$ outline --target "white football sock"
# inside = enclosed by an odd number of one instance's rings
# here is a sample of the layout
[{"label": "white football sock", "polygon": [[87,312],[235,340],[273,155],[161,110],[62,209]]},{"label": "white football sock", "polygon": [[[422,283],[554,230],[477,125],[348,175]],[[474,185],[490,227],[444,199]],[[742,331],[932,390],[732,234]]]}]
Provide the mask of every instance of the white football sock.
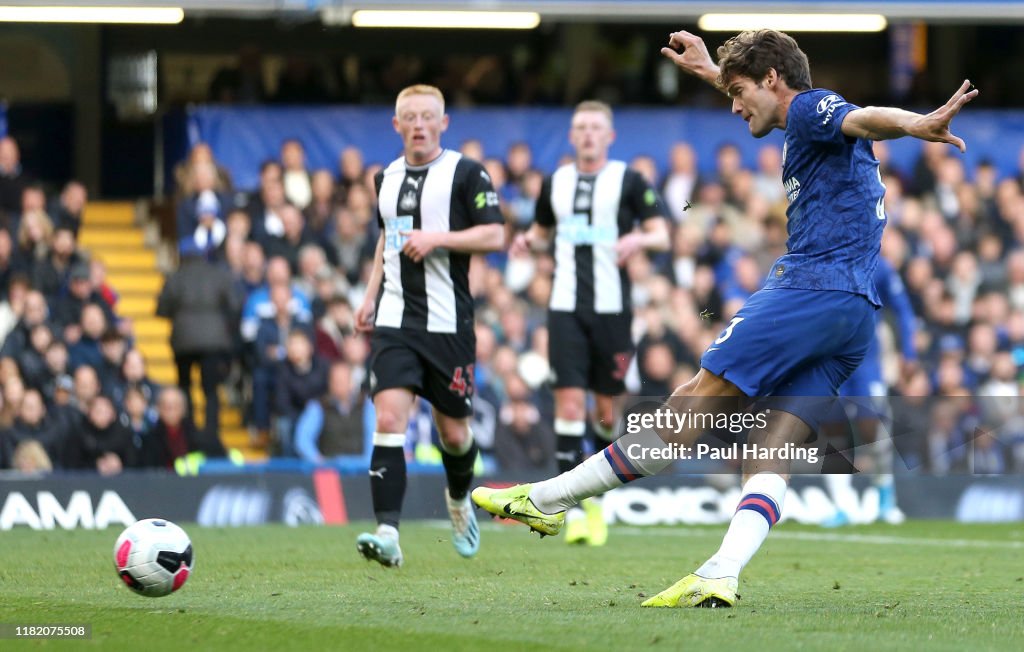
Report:
[{"label": "white football sock", "polygon": [[755,554],[780,516],[788,483],[780,475],[773,473],[759,473],[748,480],[743,488],[743,495],[719,550],[695,572],[698,576],[712,579],[726,577],[738,577],[740,572]]}]

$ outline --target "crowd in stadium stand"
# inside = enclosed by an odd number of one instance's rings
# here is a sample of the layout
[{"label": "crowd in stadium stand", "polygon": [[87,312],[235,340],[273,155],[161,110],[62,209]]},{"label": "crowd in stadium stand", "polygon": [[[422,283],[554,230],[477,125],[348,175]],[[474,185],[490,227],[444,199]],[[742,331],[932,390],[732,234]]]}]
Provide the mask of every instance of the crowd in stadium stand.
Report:
[{"label": "crowd in stadium stand", "polygon": [[[353,331],[352,307],[361,303],[378,235],[373,178],[383,162],[367,163],[354,147],[339,152],[337,169],[308,170],[301,141],[285,141],[277,160],[259,162],[259,188],[239,189],[205,144],[196,145],[175,171],[178,245],[182,262],[160,296],[159,314],[193,328],[171,343],[180,368],[202,368],[207,428],[192,425],[190,388],[159,388],[147,378],[145,360],[133,346],[131,323],[117,317],[117,289],[105,284],[103,263],[75,245],[86,196],[82,185],[71,181],[50,201],[20,168],[15,141],[0,139],[0,286],[4,298],[0,308],[0,467],[25,470],[92,469],[110,475],[128,467],[173,468],[174,460],[192,451],[224,456],[217,428],[216,385],[225,380],[229,398],[243,408],[253,447],[315,463],[343,461],[366,465],[373,407],[367,396],[368,339]],[[1024,415],[1017,405],[1024,357],[1024,166],[1018,178],[1002,178],[986,162],[969,171],[951,147],[927,142],[913,171],[890,169],[885,143],[878,143],[888,223],[881,252],[901,274],[917,317],[914,362],[903,361],[892,327],[882,326],[886,375],[891,387],[893,419],[901,426],[896,472],[1024,472]],[[674,231],[671,252],[660,255],[637,254],[627,263],[634,290],[636,357],[626,381],[631,396],[660,399],[694,375],[702,352],[754,290],[786,243],[785,196],[781,181],[782,152],[772,145],[761,149],[755,169],[745,169],[735,146],[718,149],[714,174],[701,176],[693,149],[684,142],[671,145],[667,171],[643,156],[630,163],[660,188]],[[474,259],[470,281],[477,304],[477,349],[474,433],[482,450],[502,470],[553,470],[552,398],[548,383],[546,313],[553,263],[550,256],[511,259],[497,254]],[[500,195],[510,231],[528,227],[544,173],[532,167],[530,148],[520,143],[503,152],[487,152],[479,140],[462,143],[463,154],[482,160]],[[433,436],[428,410],[415,406],[409,457],[429,463]],[[188,277],[212,279],[198,292]]]}]

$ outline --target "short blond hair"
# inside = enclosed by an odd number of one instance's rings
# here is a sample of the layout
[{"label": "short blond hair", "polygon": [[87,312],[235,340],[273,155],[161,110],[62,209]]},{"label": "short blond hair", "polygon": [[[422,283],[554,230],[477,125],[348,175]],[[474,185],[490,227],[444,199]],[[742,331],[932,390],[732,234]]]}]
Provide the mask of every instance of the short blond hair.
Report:
[{"label": "short blond hair", "polygon": [[610,125],[613,125],[613,111],[609,104],[598,100],[586,100],[581,102],[575,107],[573,115],[582,112],[598,112],[604,114],[607,118]]},{"label": "short blond hair", "polygon": [[20,471],[28,473],[48,472],[52,471],[52,463],[50,458],[45,449],[39,441],[32,439],[27,439],[18,444],[13,454],[12,467]]},{"label": "short blond hair", "polygon": [[407,87],[400,91],[396,99],[395,110],[397,116],[399,103],[405,98],[414,95],[426,95],[434,97],[440,102],[442,115],[444,114],[445,102],[444,97],[440,89],[432,85],[420,84],[416,84]]}]

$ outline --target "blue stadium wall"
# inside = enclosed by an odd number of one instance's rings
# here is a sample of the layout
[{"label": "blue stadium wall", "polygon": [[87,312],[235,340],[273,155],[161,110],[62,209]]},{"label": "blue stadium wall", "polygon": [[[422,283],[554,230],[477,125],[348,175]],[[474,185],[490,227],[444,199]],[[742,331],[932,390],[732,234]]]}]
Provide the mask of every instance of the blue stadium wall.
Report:
[{"label": "blue stadium wall", "polygon": [[[248,107],[198,106],[186,112],[187,128],[171,129],[167,150],[169,162],[180,160],[189,145],[202,140],[211,144],[217,159],[229,169],[239,189],[256,188],[259,162],[278,158],[281,142],[296,137],[305,145],[309,167],[337,170],[339,152],[346,146],[360,147],[368,163],[388,163],[400,154],[401,142],[391,127],[392,107]],[[726,142],[739,146],[745,165],[754,169],[758,149],[769,143],[781,146],[783,138],[779,131],[759,140],[751,138],[743,121],[722,109],[656,109],[632,108],[615,111],[617,139],[611,150],[614,157],[629,160],[638,155],[650,155],[664,172],[671,143],[686,141],[694,145],[702,174],[713,172],[716,150]],[[457,148],[465,139],[481,139],[487,155],[503,158],[509,145],[520,140],[531,145],[535,168],[551,172],[559,158],[571,151],[567,139],[571,109],[451,109],[451,125],[442,140],[446,147]],[[1024,111],[968,111],[955,119],[952,130],[969,144],[965,159],[970,169],[983,159],[993,162],[1004,177],[1018,174],[1018,157],[1024,142]],[[910,138],[890,142],[892,165],[908,174],[920,154],[921,143]]]}]

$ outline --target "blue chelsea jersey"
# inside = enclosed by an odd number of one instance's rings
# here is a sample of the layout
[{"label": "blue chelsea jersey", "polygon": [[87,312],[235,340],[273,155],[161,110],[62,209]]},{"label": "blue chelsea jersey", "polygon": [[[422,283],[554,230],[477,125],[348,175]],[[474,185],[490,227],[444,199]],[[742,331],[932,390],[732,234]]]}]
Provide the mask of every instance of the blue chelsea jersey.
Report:
[{"label": "blue chelsea jersey", "polygon": [[876,306],[881,305],[873,280],[886,218],[883,206],[884,187],[869,139],[852,139],[841,132],[841,124],[847,113],[857,108],[829,90],[813,89],[795,95],[788,110],[783,157],[783,180],[789,203],[787,253],[778,259],[769,272],[765,287],[844,291],[863,295]]}]

